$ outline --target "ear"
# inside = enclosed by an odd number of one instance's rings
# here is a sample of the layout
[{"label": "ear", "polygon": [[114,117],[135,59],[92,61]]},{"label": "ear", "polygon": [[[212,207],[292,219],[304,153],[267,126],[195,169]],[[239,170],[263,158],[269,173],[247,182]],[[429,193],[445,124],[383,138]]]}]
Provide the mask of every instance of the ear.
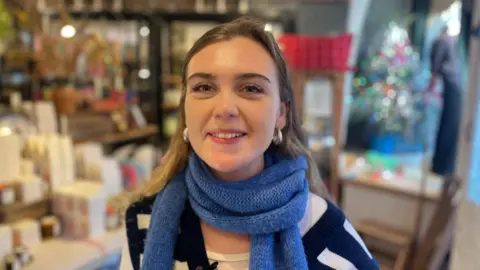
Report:
[{"label": "ear", "polygon": [[286,124],[289,107],[287,102],[281,102],[280,106],[280,110],[277,119],[276,124],[276,128],[281,129],[283,129],[284,128]]}]

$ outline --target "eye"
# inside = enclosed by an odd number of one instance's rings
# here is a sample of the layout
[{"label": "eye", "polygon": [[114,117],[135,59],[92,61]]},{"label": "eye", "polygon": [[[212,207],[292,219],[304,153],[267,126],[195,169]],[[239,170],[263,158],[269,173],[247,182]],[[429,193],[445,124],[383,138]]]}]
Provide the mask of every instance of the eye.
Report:
[{"label": "eye", "polygon": [[204,84],[200,84],[202,85],[198,85],[192,88],[193,92],[209,92],[213,90],[213,89],[210,85]]},{"label": "eye", "polygon": [[242,90],[247,93],[251,93],[253,94],[258,93],[262,93],[264,92],[263,89],[255,85],[245,85]]}]

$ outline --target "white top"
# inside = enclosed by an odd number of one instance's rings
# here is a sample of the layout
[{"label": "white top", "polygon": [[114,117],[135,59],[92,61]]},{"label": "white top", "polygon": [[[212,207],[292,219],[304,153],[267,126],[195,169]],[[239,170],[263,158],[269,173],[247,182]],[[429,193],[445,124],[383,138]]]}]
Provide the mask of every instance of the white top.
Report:
[{"label": "white top", "polygon": [[[249,253],[239,254],[225,254],[215,253],[207,251],[207,255],[211,263],[218,262],[218,266],[217,269],[222,270],[248,270],[249,266]],[[176,262],[174,270],[188,270],[188,264],[185,262]]]},{"label": "white top", "polygon": [[[313,227],[326,211],[328,206],[327,202],[322,198],[312,193],[310,193],[305,215],[299,223],[299,228],[302,236],[304,235]],[[218,270],[248,270],[249,260],[249,253],[239,254],[225,254],[215,253],[207,251],[208,258],[210,259],[211,263],[218,262]],[[130,270],[132,269],[128,246],[127,242],[123,249],[120,270]],[[188,266],[187,263],[180,262],[176,262],[174,270],[188,270]]]}]

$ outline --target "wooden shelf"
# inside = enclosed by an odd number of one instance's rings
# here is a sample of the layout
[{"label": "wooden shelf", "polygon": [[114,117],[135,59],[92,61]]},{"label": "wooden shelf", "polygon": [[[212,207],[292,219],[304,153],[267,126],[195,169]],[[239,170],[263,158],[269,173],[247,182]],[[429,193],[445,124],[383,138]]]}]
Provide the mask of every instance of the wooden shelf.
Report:
[{"label": "wooden shelf", "polygon": [[162,108],[164,111],[175,111],[179,109],[179,106],[173,105],[163,105]]},{"label": "wooden shelf", "polygon": [[155,125],[148,125],[143,128],[134,129],[126,131],[126,132],[110,134],[102,136],[86,138],[81,140],[75,141],[75,144],[83,143],[88,142],[96,142],[104,144],[112,144],[142,138],[148,137],[154,135],[158,133],[158,127]]},{"label": "wooden shelf", "polygon": [[292,74],[292,86],[294,90],[295,101],[299,115],[304,115],[304,92],[306,85],[310,80],[323,78],[329,80],[332,85],[332,104],[331,127],[335,141],[334,145],[330,148],[331,164],[331,173],[329,183],[330,191],[333,201],[338,202],[340,195],[340,182],[338,169],[339,167],[339,157],[342,149],[343,133],[344,123],[343,125],[344,95],[343,83],[345,73],[340,71],[317,70],[319,71],[294,71]]},{"label": "wooden shelf", "polygon": [[177,75],[163,75],[162,78],[162,82],[165,84],[171,84],[180,85],[182,83],[182,79],[181,76]]},{"label": "wooden shelf", "polygon": [[47,214],[49,206],[49,197],[45,197],[45,198],[39,201],[28,204],[17,202],[13,204],[4,206],[0,206],[0,223],[7,223],[14,222],[20,220],[24,218],[28,218],[37,219]]},{"label": "wooden shelf", "polygon": [[345,73],[344,71],[335,71],[323,70],[320,70],[316,71],[295,71],[295,74],[302,76],[304,76],[310,78],[326,78],[335,79],[339,77],[343,77]]}]

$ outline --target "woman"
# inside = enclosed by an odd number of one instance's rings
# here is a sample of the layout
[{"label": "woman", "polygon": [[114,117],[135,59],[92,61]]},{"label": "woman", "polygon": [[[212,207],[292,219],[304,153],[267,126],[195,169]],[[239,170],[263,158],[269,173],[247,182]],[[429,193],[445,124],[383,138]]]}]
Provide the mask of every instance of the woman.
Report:
[{"label": "woman", "polygon": [[139,192],[140,196],[127,210],[126,219],[128,247],[123,254],[122,265],[129,269],[171,269],[217,269],[379,269],[360,238],[339,209],[325,199],[309,192],[309,188],[325,194],[316,166],[301,141],[302,133],[293,100],[293,93],[285,61],[272,35],[265,31],[262,24],[249,18],[241,18],[232,22],[215,27],[200,38],[186,56],[183,72],[183,90],[179,128],[173,137],[163,165],[144,188]]}]

